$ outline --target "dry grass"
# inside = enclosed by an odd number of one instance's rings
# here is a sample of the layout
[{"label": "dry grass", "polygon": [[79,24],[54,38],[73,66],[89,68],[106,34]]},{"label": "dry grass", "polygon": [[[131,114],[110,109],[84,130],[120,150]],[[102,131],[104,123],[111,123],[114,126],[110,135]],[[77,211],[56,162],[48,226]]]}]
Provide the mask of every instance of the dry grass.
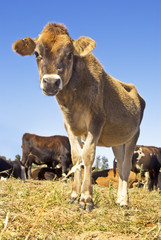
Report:
[{"label": "dry grass", "polygon": [[12,178],[7,181],[0,181],[0,239],[13,239],[41,239],[56,240],[60,239],[67,240],[102,240],[106,239],[113,240],[139,239],[148,240],[152,240],[161,239],[161,195],[154,191],[149,193],[146,189],[129,189],[130,199],[129,208],[121,207],[115,204],[116,195],[116,191],[113,187],[107,188],[102,188],[98,186],[94,185],[94,200],[95,206],[94,210],[90,213],[78,210],[78,204],[70,204],[69,200],[71,191],[71,184],[70,179],[67,184],[60,181],[28,181],[24,184],[21,180],[13,179]]}]

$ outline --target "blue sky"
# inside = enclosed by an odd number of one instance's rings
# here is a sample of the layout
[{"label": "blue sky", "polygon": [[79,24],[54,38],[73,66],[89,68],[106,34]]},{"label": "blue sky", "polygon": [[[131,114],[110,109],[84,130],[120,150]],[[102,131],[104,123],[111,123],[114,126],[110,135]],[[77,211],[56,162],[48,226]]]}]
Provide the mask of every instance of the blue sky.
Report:
[{"label": "blue sky", "polygon": [[[63,23],[68,29],[70,35],[74,40],[81,36],[88,36],[92,38],[96,41],[96,47],[93,52],[105,68],[106,72],[123,82],[129,83],[133,83],[146,101],[146,108],[141,127],[141,133],[137,144],[150,145],[161,147],[161,113],[160,109],[161,99],[161,0],[83,0],[79,1],[67,0],[50,0],[42,1],[35,0],[21,1],[15,0],[13,1],[1,1],[0,6],[0,23],[1,27],[0,42],[1,49],[0,66],[1,71],[0,86],[0,155],[13,159],[17,153],[21,155],[21,149],[22,135],[27,132],[47,136],[59,134],[66,135],[63,122],[63,118],[58,105],[54,97],[47,97],[41,93],[37,66],[34,56],[21,57],[12,51],[12,43],[18,39],[28,36],[35,38],[39,34],[44,26],[49,22]],[[113,155],[110,149],[104,148],[97,148],[97,154],[106,156],[112,165]]]}]

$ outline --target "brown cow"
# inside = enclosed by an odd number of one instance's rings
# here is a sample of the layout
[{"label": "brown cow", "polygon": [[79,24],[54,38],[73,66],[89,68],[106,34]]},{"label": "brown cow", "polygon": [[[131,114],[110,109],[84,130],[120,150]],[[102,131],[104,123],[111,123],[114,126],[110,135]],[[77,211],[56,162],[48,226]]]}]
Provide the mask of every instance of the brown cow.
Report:
[{"label": "brown cow", "polygon": [[31,134],[27,133],[23,135],[22,140],[22,163],[25,167],[29,169],[28,172],[29,177],[31,178],[31,171],[32,163],[39,165],[47,164],[49,168],[50,167],[53,167],[53,169],[55,168],[57,164],[61,164],[62,168],[62,173],[68,174],[67,173],[67,169],[72,166],[71,154],[71,150],[69,141],[68,137],[64,136],[61,136],[57,135],[48,137],[40,136],[33,134]]},{"label": "brown cow", "polygon": [[38,168],[32,171],[32,178],[36,180],[51,180],[60,178],[62,176],[62,172],[60,168],[53,169],[45,167],[41,168]]},{"label": "brown cow", "polygon": [[[118,186],[118,182],[119,178],[118,173],[118,169],[115,169],[115,173],[114,174],[114,169],[109,169],[107,170],[100,171],[94,172],[92,174],[92,179],[94,183],[104,187],[109,187],[110,182],[112,182],[114,188],[117,188]],[[136,185],[134,183],[141,181],[141,178],[140,173],[137,174],[131,171],[130,172],[129,178],[128,180],[128,184],[129,188],[131,188]],[[144,178],[143,179],[144,181]]]},{"label": "brown cow", "polygon": [[[70,37],[66,28],[61,24],[49,23],[44,28],[40,35],[35,40],[28,37],[16,41],[13,45],[13,50],[22,56],[35,54],[38,66],[40,79],[40,86],[44,94],[48,96],[53,96],[55,95],[64,117],[64,121],[70,141],[73,165],[83,160],[85,168],[84,178],[82,183],[79,167],[74,174],[74,180],[71,197],[74,202],[80,195],[80,207],[90,211],[93,207],[91,177],[91,170],[95,155],[95,151],[96,145],[109,147],[112,146],[114,154],[118,162],[119,176],[119,184],[117,202],[121,205],[128,205],[128,177],[130,173],[132,156],[140,131],[140,124],[142,119],[145,106],[145,101],[138,93],[134,85],[121,82],[106,73],[100,63],[91,52],[95,47],[95,41],[88,37],[81,37],[75,40]],[[82,150],[81,146],[81,138],[86,142]]]}]

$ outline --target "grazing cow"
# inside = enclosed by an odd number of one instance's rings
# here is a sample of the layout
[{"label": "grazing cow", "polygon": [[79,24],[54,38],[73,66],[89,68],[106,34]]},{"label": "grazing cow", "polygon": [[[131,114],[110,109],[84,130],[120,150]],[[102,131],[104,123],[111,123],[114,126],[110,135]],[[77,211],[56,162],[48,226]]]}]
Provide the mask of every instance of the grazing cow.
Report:
[{"label": "grazing cow", "polygon": [[16,178],[21,178],[25,183],[25,170],[24,166],[22,166],[21,162],[17,160],[13,160],[15,161],[11,161],[11,165],[13,166],[13,177]]},{"label": "grazing cow", "polygon": [[12,172],[13,168],[9,161],[2,158],[0,158],[0,177],[7,178],[9,178]]},{"label": "grazing cow", "polygon": [[58,136],[44,137],[33,134],[31,134],[27,133],[23,135],[22,142],[22,164],[27,168],[29,169],[28,174],[31,179],[32,176],[31,171],[32,163],[39,165],[47,164],[49,166],[47,167],[51,167],[55,168],[57,164],[61,163],[62,167],[62,172],[66,174],[67,174],[67,168],[72,164],[71,155],[70,145],[68,137],[62,136]]},{"label": "grazing cow", "polygon": [[50,180],[60,178],[62,176],[62,172],[60,168],[53,169],[49,168],[42,167],[44,168],[39,168],[32,171],[32,178],[36,180]]},{"label": "grazing cow", "polygon": [[2,158],[0,158],[0,177],[9,178],[11,176],[15,177],[13,178],[18,178],[22,179],[25,183],[25,170],[23,166],[21,165],[20,161],[17,160],[13,161],[6,160]]},{"label": "grazing cow", "polygon": [[[81,179],[81,172],[79,168],[75,171],[71,197],[72,202],[80,197],[79,206],[83,209],[90,211],[93,207],[91,177],[92,162],[94,161],[96,145],[109,147],[112,146],[114,154],[118,162],[119,180],[117,203],[124,205],[128,205],[128,179],[132,163],[131,160],[140,131],[140,124],[142,119],[145,106],[145,101],[138,93],[134,85],[121,82],[106,73],[100,63],[91,52],[95,47],[95,41],[88,37],[81,37],[74,41],[70,36],[65,26],[61,24],[49,23],[44,28],[40,35],[34,39],[27,37],[16,41],[13,45],[13,50],[22,56],[35,54],[39,70],[40,84],[43,93],[48,96],[55,96],[62,111],[64,117],[64,121],[71,145],[71,150],[73,165],[83,161],[85,169],[83,183]],[[86,142],[82,150],[81,139]]]},{"label": "grazing cow", "polygon": [[139,173],[140,171],[140,170],[144,172],[149,172],[149,179],[148,186],[149,190],[152,190],[155,185],[155,189],[157,190],[158,178],[159,172],[161,165],[161,148],[159,148],[152,146],[147,146],[137,145],[134,152],[132,160],[132,168],[131,170],[136,173]]},{"label": "grazing cow", "polygon": [[[113,187],[117,188],[118,186],[118,182],[119,178],[118,174],[118,170],[119,169],[115,168],[115,172],[114,173],[114,169],[110,169],[106,170],[98,171],[92,173],[92,179],[94,184],[97,184],[104,187],[109,187],[110,182],[112,182],[113,186]],[[135,185],[133,184],[136,183],[141,180],[140,174],[137,174],[131,171],[130,172],[129,178],[128,180],[128,184],[129,188],[131,188]]]}]

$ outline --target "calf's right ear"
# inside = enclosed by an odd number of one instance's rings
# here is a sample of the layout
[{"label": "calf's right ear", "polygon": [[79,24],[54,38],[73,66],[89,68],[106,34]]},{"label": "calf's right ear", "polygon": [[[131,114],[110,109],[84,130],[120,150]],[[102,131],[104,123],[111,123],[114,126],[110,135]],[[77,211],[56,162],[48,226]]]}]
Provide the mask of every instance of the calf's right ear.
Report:
[{"label": "calf's right ear", "polygon": [[17,40],[12,46],[13,50],[14,51],[22,56],[28,55],[32,55],[34,52],[36,45],[36,39],[32,39],[29,37],[25,37],[27,38]]},{"label": "calf's right ear", "polygon": [[81,37],[79,38],[73,42],[74,50],[75,50],[75,54],[81,56],[81,57],[85,57],[88,54],[95,48],[96,44],[94,40],[88,37]]}]

